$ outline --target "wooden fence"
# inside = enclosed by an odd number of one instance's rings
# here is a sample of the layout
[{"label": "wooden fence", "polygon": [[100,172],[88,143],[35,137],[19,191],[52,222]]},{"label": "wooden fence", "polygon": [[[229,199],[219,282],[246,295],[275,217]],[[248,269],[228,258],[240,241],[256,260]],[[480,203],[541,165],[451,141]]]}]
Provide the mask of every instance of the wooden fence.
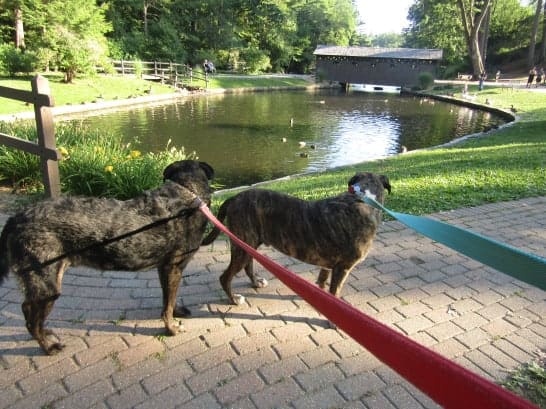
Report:
[{"label": "wooden fence", "polygon": [[116,73],[122,75],[131,75],[144,78],[145,79],[161,81],[162,84],[166,83],[172,85],[177,88],[185,82],[191,85],[194,80],[203,80],[205,83],[205,87],[208,87],[209,74],[205,73],[195,72],[190,65],[169,62],[153,61],[117,60],[111,60],[112,65]]},{"label": "wooden fence", "polygon": [[61,158],[61,155],[56,148],[53,116],[50,108],[54,106],[54,102],[47,79],[38,75],[31,80],[32,91],[26,91],[0,86],[0,97],[3,97],[33,104],[34,106],[35,117],[38,139],[37,143],[25,140],[6,134],[0,133],[0,144],[18,149],[39,156],[41,161],[41,167],[45,192],[48,197],[60,197],[60,183],[58,162]]}]

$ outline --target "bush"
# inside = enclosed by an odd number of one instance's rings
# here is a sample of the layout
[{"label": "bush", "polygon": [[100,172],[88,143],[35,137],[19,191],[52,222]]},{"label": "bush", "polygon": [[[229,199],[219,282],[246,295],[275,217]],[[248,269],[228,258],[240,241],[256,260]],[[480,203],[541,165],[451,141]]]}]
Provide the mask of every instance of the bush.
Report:
[{"label": "bush", "polygon": [[420,74],[419,73],[418,80],[419,86],[421,90],[426,90],[431,88],[434,83],[434,78],[432,74],[428,72],[424,72]]},{"label": "bush", "polygon": [[[74,195],[105,197],[112,197],[123,200],[136,196],[145,190],[154,189],[162,183],[162,172],[167,165],[175,161],[195,158],[195,153],[186,154],[183,148],[171,147],[169,142],[164,151],[157,153],[143,153],[131,147],[131,143],[124,143],[119,136],[95,130],[73,123],[61,123],[56,126],[57,147],[63,157],[59,164],[62,191]],[[39,159],[35,156],[0,145],[0,179],[8,180],[17,187],[34,190],[43,190]],[[26,140],[37,141],[34,125],[26,122],[12,124],[0,123],[0,131]]]},{"label": "bush", "polygon": [[263,51],[256,47],[251,46],[242,50],[241,51],[241,59],[245,61],[246,65],[247,73],[254,74],[263,72],[267,72],[271,67],[270,58]]},{"label": "bush", "polygon": [[22,51],[12,46],[5,45],[0,48],[0,60],[3,71],[7,72],[9,76],[14,76],[18,73],[29,74],[36,70],[37,58],[34,53],[27,51]]},{"label": "bush", "polygon": [[135,60],[134,63],[134,74],[136,78],[141,79],[142,79],[143,73],[143,64],[141,60]]}]

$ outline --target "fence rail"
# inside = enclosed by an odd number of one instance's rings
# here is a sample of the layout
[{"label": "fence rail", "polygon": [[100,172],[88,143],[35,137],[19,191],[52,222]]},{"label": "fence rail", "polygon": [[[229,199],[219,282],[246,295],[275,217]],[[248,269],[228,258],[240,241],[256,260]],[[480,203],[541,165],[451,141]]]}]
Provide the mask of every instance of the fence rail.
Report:
[{"label": "fence rail", "polygon": [[128,75],[141,76],[145,79],[155,80],[159,80],[162,84],[166,83],[172,85],[177,89],[185,80],[188,84],[192,84],[194,80],[203,80],[205,83],[205,87],[208,87],[209,75],[206,73],[194,72],[191,66],[184,64],[168,62],[154,61],[117,60],[116,60],[111,60],[112,65],[116,73],[122,75]]},{"label": "fence rail", "polygon": [[38,75],[31,80],[32,91],[21,90],[0,86],[0,97],[11,99],[33,104],[34,106],[35,117],[38,139],[37,143],[21,139],[11,135],[0,133],[0,144],[27,152],[36,155],[40,157],[42,174],[45,192],[48,197],[60,197],[60,183],[58,161],[62,156],[56,148],[53,116],[50,108],[54,106],[54,101],[50,91],[49,83],[45,77]]}]

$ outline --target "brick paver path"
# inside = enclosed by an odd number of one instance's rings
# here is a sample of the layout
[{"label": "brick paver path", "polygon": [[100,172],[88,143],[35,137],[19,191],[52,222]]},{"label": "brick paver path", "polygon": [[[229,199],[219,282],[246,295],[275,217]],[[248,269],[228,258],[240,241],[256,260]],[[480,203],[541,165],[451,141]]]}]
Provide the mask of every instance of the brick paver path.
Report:
[{"label": "brick paver path", "polygon": [[[270,280],[268,289],[251,289],[243,273],[233,283],[247,298],[246,305],[229,306],[217,280],[230,258],[227,242],[220,240],[210,247],[202,248],[187,269],[179,294],[194,316],[184,320],[185,332],[175,337],[164,337],[160,315],[161,293],[155,272],[101,272],[79,267],[68,270],[63,282],[63,292],[47,322],[68,346],[59,356],[45,357],[26,331],[20,305],[22,297],[12,276],[0,289],[0,408],[299,408],[436,408],[435,403],[328,322],[259,265],[256,269]],[[517,365],[539,359],[546,348],[545,293],[461,255],[414,232],[394,220],[383,223],[369,258],[356,268],[343,289],[342,297],[357,308],[488,379],[500,380]],[[436,214],[431,216],[464,227],[546,258],[546,196]],[[274,259],[310,280],[316,280],[317,269],[269,249],[261,249]],[[438,379],[448,387],[449,379]]]}]

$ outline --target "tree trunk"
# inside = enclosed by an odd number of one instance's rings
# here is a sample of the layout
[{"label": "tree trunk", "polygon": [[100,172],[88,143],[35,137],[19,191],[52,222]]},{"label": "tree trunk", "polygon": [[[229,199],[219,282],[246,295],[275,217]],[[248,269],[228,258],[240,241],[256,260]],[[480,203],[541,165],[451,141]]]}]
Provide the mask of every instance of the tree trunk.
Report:
[{"label": "tree trunk", "polygon": [[[473,76],[474,80],[478,79],[481,74],[485,71],[480,42],[479,34],[485,19],[492,5],[492,0],[484,0],[476,1],[472,0],[469,2],[465,0],[457,0],[457,3],[461,12],[461,16],[468,49],[472,64]],[[488,41],[484,37],[483,42]]]},{"label": "tree trunk", "polygon": [[491,17],[492,7],[489,7],[486,11],[485,17],[483,21],[483,28],[480,32],[480,51],[483,64],[484,68],[486,66],[487,54],[488,41],[489,35],[490,19]]},{"label": "tree trunk", "polygon": [[148,37],[148,7],[149,5],[147,1],[144,1],[143,4],[143,17],[144,33],[145,37]]},{"label": "tree trunk", "polygon": [[539,62],[543,65],[546,61],[546,1],[544,4],[544,8],[542,24],[542,46],[540,49],[540,53]]},{"label": "tree trunk", "polygon": [[529,70],[535,65],[535,55],[536,41],[541,13],[542,13],[542,0],[537,0],[537,5],[534,19],[533,20],[533,24],[531,32],[530,43],[528,57],[527,65]]},{"label": "tree trunk", "polygon": [[14,12],[15,20],[15,48],[25,49],[24,33],[23,18],[23,13],[20,7],[16,7]]}]

